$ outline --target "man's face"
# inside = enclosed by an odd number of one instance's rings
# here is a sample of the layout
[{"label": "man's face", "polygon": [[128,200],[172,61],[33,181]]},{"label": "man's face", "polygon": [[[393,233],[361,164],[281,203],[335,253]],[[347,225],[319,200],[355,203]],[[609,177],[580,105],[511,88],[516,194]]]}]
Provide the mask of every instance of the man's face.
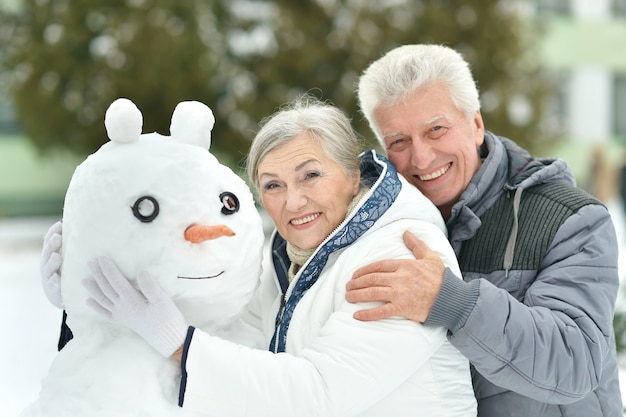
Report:
[{"label": "man's face", "polygon": [[481,161],[477,148],[483,143],[484,126],[479,110],[469,122],[465,117],[454,105],[445,87],[437,83],[433,83],[414,92],[398,103],[390,106],[379,106],[373,114],[382,135],[389,158],[398,171],[402,174],[439,208],[445,219],[450,217],[452,206],[457,202],[473,176],[480,169]]}]

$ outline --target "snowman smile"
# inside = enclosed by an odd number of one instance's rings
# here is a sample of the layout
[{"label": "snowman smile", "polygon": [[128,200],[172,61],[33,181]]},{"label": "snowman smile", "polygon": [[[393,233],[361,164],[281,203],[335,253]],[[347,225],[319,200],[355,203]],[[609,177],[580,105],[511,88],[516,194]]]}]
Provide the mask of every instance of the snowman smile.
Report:
[{"label": "snowman smile", "polygon": [[182,279],[195,280],[199,280],[216,278],[223,274],[226,271],[223,271],[215,275],[209,276],[199,277],[195,277],[179,276],[176,278]]}]

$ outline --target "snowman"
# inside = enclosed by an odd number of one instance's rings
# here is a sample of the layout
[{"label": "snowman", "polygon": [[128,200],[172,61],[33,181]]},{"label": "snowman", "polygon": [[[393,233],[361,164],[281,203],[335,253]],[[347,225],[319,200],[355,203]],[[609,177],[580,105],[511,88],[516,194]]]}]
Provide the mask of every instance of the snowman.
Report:
[{"label": "snowman", "polygon": [[180,363],[158,353],[133,331],[104,318],[87,305],[89,294],[82,281],[92,275],[87,263],[101,256],[109,257],[131,281],[145,271],[173,301],[188,323],[211,334],[252,347],[261,347],[261,337],[242,320],[260,275],[263,240],[262,222],[247,184],[209,152],[214,117],[210,109],[200,102],[180,102],[173,112],[169,137],[154,133],[142,134],[142,114],[132,101],[118,98],[106,111],[105,122],[109,141],[77,167],[68,188],[64,204],[62,253],[63,263],[61,292],[73,338],[57,355],[42,383],[39,399],[23,412],[22,417],[189,416],[194,415],[177,406],[181,377]]}]

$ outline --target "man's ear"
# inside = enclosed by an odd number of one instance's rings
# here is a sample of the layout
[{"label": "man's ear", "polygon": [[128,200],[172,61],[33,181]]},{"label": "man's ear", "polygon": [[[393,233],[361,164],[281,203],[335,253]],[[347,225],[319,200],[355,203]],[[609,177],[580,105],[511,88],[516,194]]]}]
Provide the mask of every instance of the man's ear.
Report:
[{"label": "man's ear", "polygon": [[484,124],[480,110],[477,110],[471,122],[474,132],[475,139],[475,143],[477,148],[481,146],[484,140]]}]

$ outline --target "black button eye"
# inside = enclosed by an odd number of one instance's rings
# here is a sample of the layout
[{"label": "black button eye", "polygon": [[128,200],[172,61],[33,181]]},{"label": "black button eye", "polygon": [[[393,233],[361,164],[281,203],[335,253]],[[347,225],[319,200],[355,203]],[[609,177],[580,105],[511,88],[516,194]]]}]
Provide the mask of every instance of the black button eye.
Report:
[{"label": "black button eye", "polygon": [[239,209],[240,206],[238,198],[231,192],[222,192],[219,197],[223,205],[221,210],[222,214],[228,215],[236,213]]},{"label": "black button eye", "polygon": [[156,199],[150,196],[142,196],[136,200],[132,207],[133,215],[142,222],[146,223],[151,222],[158,216],[159,212],[159,205]]}]

